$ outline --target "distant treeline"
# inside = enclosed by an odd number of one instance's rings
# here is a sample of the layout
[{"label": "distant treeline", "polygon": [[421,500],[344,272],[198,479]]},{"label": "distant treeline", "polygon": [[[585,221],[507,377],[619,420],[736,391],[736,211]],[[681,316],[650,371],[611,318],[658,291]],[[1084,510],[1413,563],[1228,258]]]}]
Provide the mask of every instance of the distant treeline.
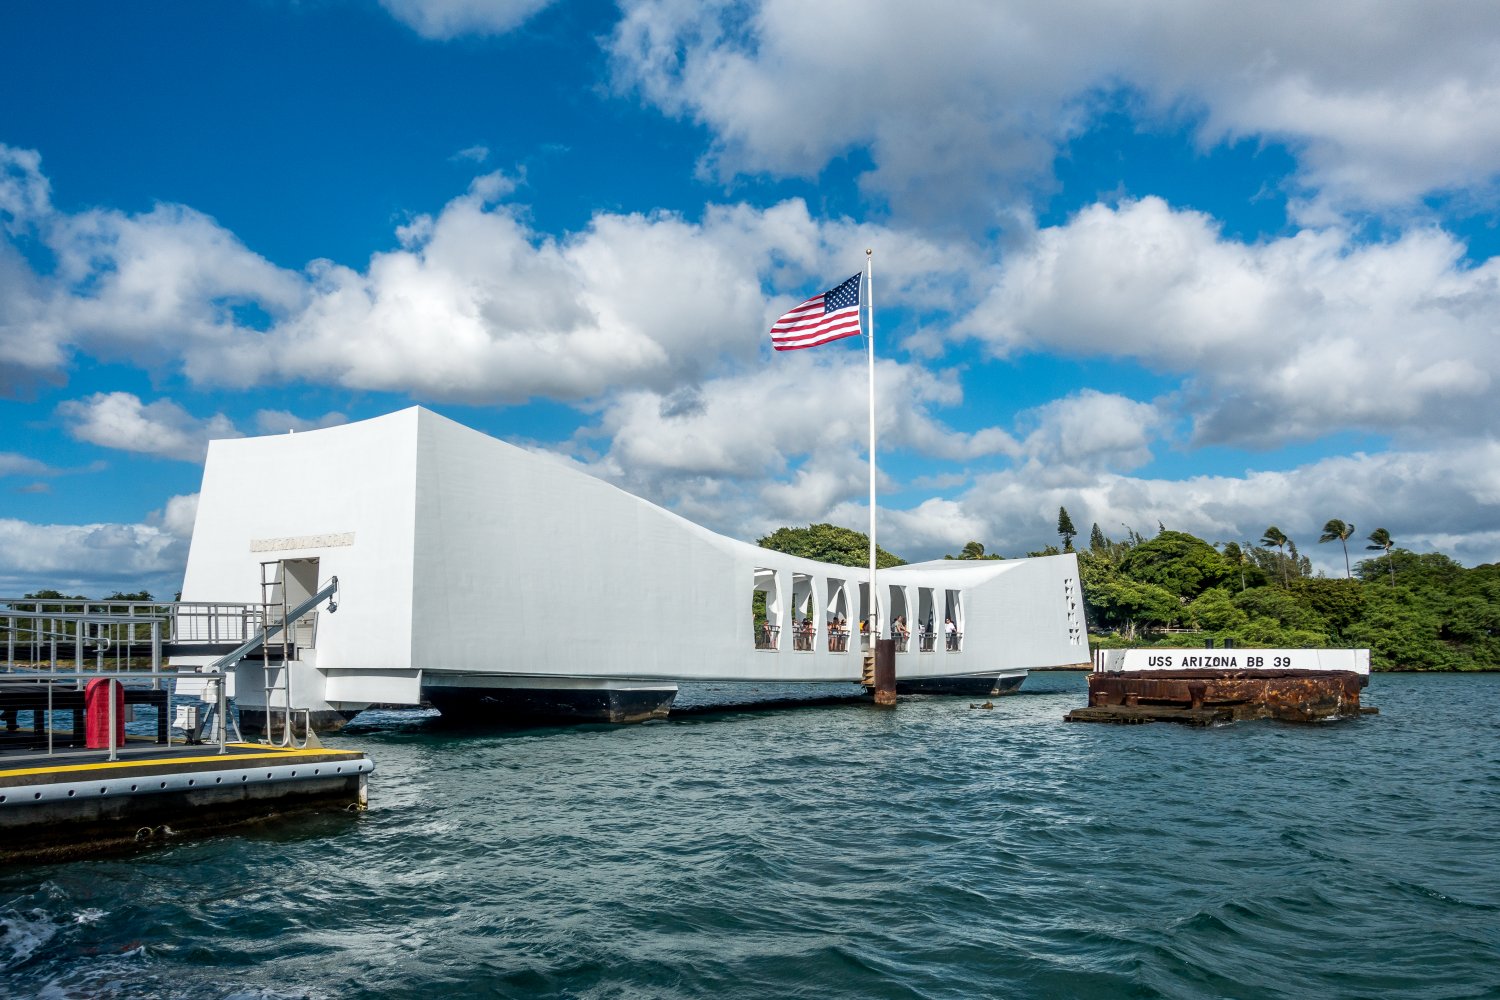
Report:
[{"label": "distant treeline", "polygon": [[[128,592],[116,591],[104,598],[91,598],[80,595],[67,595],[55,590],[48,589],[25,594],[24,600],[44,602],[50,601],[79,602],[95,600],[104,601],[120,601],[140,603],[152,603],[155,599],[148,591]],[[64,605],[58,604],[43,604],[43,610],[57,610]]]},{"label": "distant treeline", "polygon": [[[1466,568],[1442,553],[1417,554],[1396,546],[1382,528],[1372,533],[1367,548],[1379,551],[1374,557],[1350,563],[1346,579],[1319,577],[1291,540],[1272,526],[1258,544],[1230,542],[1215,546],[1191,534],[1164,529],[1149,539],[1132,531],[1124,541],[1111,540],[1095,524],[1087,547],[1077,551],[1087,616],[1094,646],[1154,645],[1192,647],[1231,642],[1240,647],[1369,647],[1375,670],[1500,670],[1500,564]],[[825,524],[781,529],[759,542],[766,547],[847,565],[865,565],[868,560],[868,540],[862,533]],[[1028,555],[1048,555],[1071,550],[1077,534],[1065,510],[1058,511],[1061,544]],[[1352,527],[1330,520],[1323,539],[1347,546]],[[955,559],[994,559],[979,542],[970,542]],[[900,565],[901,560],[882,552],[881,564]]]},{"label": "distant treeline", "polygon": [[[1259,544],[1228,542],[1216,546],[1189,533],[1161,529],[1150,539],[1132,531],[1124,541],[1111,540],[1094,524],[1088,547],[1077,551],[1092,643],[1097,647],[1133,645],[1202,646],[1210,639],[1246,647],[1369,647],[1375,670],[1500,670],[1500,564],[1466,568],[1442,553],[1418,554],[1396,546],[1385,528],[1372,531],[1364,548],[1381,554],[1351,563],[1347,561],[1353,526],[1331,519],[1318,542],[1339,542],[1346,559],[1347,576],[1341,579],[1315,575],[1310,562],[1278,527],[1268,527]],[[1059,534],[1064,544],[1031,555],[1071,550],[1075,532],[1065,510],[1059,510]]]}]

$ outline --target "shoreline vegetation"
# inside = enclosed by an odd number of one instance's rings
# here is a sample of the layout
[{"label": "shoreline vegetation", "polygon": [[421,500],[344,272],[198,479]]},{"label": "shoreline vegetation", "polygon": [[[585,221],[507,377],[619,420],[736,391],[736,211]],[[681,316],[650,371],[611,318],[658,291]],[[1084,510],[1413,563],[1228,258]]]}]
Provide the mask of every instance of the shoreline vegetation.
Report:
[{"label": "shoreline vegetation", "polygon": [[[1215,646],[1290,648],[1369,647],[1373,670],[1385,672],[1488,672],[1500,670],[1500,563],[1466,568],[1442,552],[1415,553],[1398,546],[1384,528],[1368,534],[1369,559],[1347,560],[1354,526],[1330,519],[1318,542],[1338,542],[1346,558],[1345,578],[1318,575],[1292,539],[1271,525],[1258,542],[1211,542],[1158,524],[1158,534],[1149,538],[1129,529],[1125,540],[1112,540],[1094,524],[1086,547],[1073,548],[1078,534],[1065,508],[1059,508],[1058,531],[1061,544],[1025,554],[1030,557],[1076,552],[1092,649],[1129,647],[1202,648],[1212,639]],[[762,547],[853,567],[868,563],[868,535],[826,523],[800,528],[784,527],[757,541]],[[971,541],[953,559],[1002,559]],[[905,561],[881,550],[880,565],[901,565]]]}]

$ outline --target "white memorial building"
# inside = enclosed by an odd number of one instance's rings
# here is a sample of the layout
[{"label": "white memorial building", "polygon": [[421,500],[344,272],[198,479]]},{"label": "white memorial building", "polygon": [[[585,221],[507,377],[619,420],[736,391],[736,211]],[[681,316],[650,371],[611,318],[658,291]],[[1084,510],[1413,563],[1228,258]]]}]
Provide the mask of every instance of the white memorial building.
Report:
[{"label": "white memorial building", "polygon": [[[723,537],[551,457],[509,445],[418,406],[365,421],[303,433],[214,441],[208,450],[182,600],[262,602],[264,573],[289,607],[338,577],[337,613],[318,612],[293,630],[297,643],[279,696],[269,695],[258,653],[238,662],[235,693],[244,718],[284,698],[326,728],[373,704],[433,704],[445,714],[632,721],[665,715],[680,682],[867,682],[860,621],[873,616],[878,635],[896,638],[897,690],[981,693],[1017,686],[1030,668],[1089,665],[1076,558],[1072,554],[1005,561],[938,561],[878,571],[876,608],[869,607],[869,570],[810,561]],[[764,595],[763,619],[751,612],[757,590]]]}]

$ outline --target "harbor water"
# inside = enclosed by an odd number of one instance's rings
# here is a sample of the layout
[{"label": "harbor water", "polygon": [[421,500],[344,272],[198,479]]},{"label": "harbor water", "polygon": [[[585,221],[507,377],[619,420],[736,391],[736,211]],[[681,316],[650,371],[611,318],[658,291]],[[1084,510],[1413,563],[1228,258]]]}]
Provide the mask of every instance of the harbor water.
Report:
[{"label": "harbor water", "polygon": [[1377,675],[1364,695],[1382,714],[1330,725],[1246,723],[1212,729],[1064,724],[1062,714],[1084,702],[1084,674],[1042,672],[988,710],[960,698],[911,698],[889,711],[831,696],[813,707],[712,708],[715,701],[782,694],[768,689],[688,692],[688,712],[664,723],[500,731],[448,729],[423,712],[369,712],[327,745],[365,749],[377,762],[368,813],[303,817],[128,857],[0,870],[0,996],[252,998],[521,997],[1500,997],[1500,675]]}]

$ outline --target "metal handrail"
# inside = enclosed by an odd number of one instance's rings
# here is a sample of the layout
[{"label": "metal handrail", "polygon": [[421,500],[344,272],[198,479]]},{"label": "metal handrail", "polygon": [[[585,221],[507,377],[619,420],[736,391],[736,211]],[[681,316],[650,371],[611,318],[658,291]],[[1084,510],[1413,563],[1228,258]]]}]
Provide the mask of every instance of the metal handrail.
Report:
[{"label": "metal handrail", "polygon": [[[0,599],[0,619],[43,619],[66,622],[102,620],[124,624],[146,624],[156,619],[168,624],[162,640],[172,642],[208,642],[243,641],[261,629],[261,613],[258,605],[234,602],[160,602],[82,601],[54,599]],[[126,614],[116,613],[125,608]]]},{"label": "metal handrail", "polygon": [[756,629],[755,636],[755,649],[763,649],[776,650],[778,645],[780,626],[765,623]]},{"label": "metal handrail", "polygon": [[[56,680],[87,680],[104,679],[112,682],[107,697],[109,706],[107,731],[108,761],[119,760],[118,738],[124,721],[117,718],[116,700],[113,693],[113,683],[128,680],[150,680],[155,686],[165,679],[177,679],[183,675],[177,671],[29,671],[21,672],[0,670],[0,676],[7,684],[30,683],[47,686],[46,723],[47,757],[79,756],[94,753],[97,749],[60,751],[56,748],[52,715],[57,711],[53,697]],[[227,696],[224,671],[205,671],[191,676],[216,681],[217,696],[215,705],[219,725],[218,754],[227,753],[228,722],[227,717]],[[164,706],[158,710],[165,713],[167,737],[170,745],[173,692],[168,688]]]},{"label": "metal handrail", "polygon": [[338,578],[334,575],[329,583],[307,600],[286,612],[282,621],[267,624],[259,633],[247,639],[240,647],[218,659],[211,665],[213,669],[226,669],[258,648],[264,643],[278,634],[288,625],[293,625],[326,599],[330,601],[330,611],[336,610],[336,605],[331,599],[338,591]]}]

